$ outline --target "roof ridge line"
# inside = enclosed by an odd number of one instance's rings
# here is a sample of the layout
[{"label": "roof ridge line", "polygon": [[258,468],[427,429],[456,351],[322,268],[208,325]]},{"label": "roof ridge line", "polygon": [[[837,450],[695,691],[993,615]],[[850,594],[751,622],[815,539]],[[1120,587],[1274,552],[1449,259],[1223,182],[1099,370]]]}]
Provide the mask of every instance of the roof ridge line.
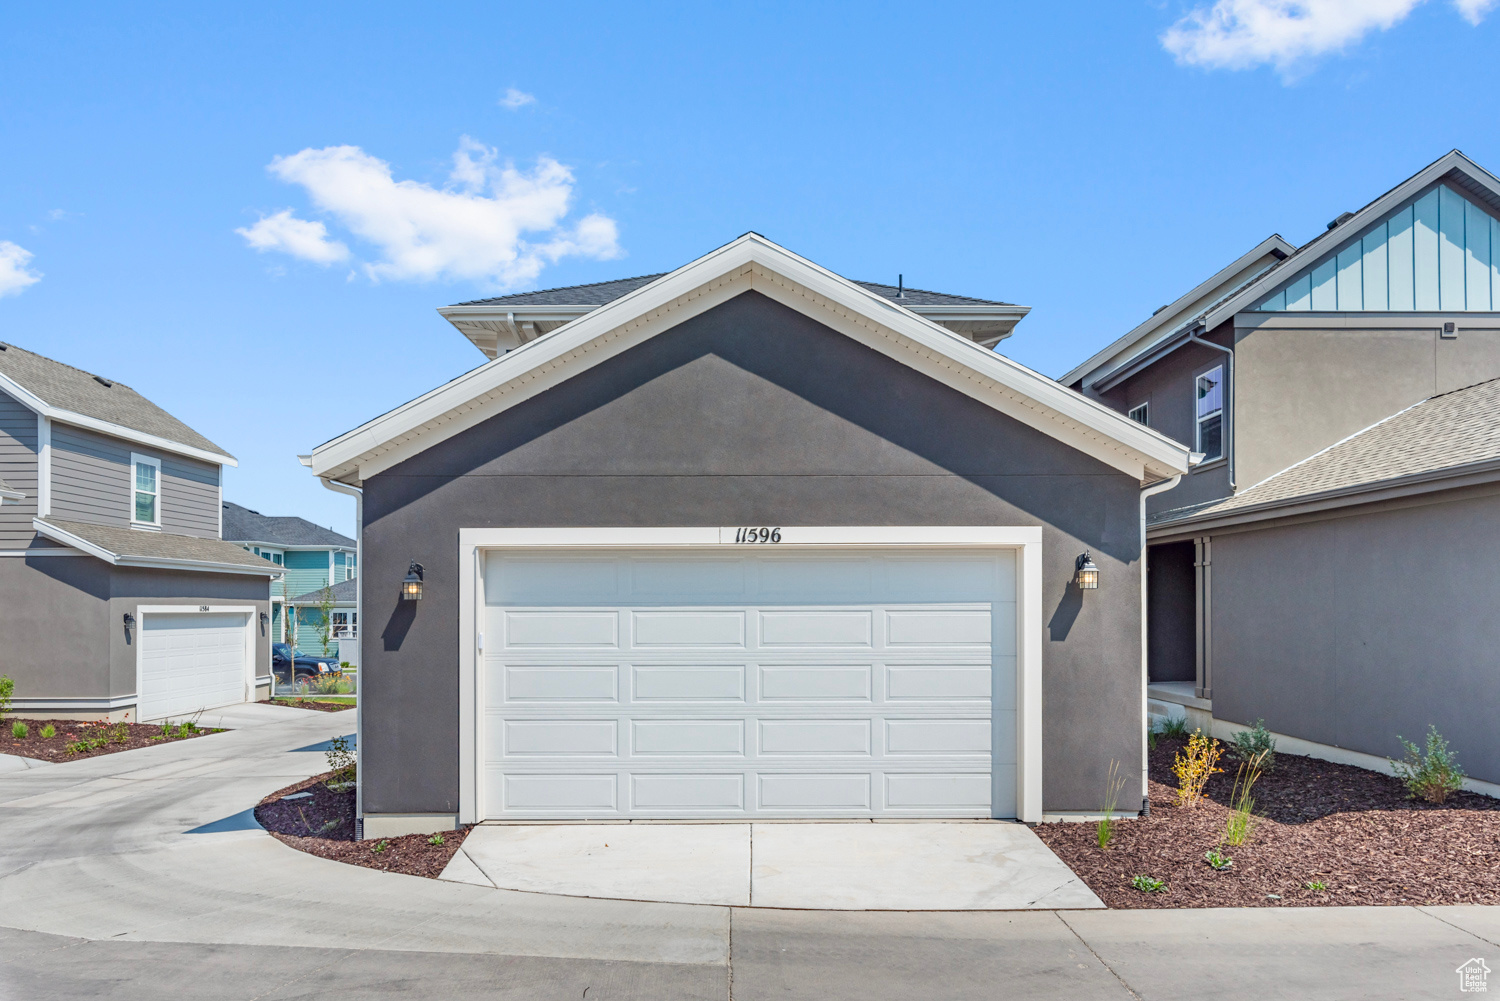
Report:
[{"label": "roof ridge line", "polygon": [[672,272],[662,272],[643,275],[625,277],[594,282],[516,292],[453,304],[454,306],[471,305],[476,305],[517,296],[566,291],[573,289],[589,288],[614,283],[658,278]]},{"label": "roof ridge line", "polygon": [[[123,387],[140,396],[139,392],[121,381],[89,371],[13,343],[0,341],[0,345],[7,349],[16,349],[48,362],[64,367],[93,379],[104,379],[110,383],[110,387],[117,386]],[[152,401],[141,395],[141,399],[146,399],[148,403]]]}]

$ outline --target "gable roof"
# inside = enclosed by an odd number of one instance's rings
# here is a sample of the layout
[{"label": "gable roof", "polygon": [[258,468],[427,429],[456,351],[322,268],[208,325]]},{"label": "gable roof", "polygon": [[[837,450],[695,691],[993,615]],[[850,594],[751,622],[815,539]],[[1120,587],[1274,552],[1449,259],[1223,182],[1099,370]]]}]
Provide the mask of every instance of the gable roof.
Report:
[{"label": "gable roof", "polygon": [[17,502],[25,498],[24,492],[12,488],[2,479],[0,479],[0,504],[2,504],[7,500]]},{"label": "gable roof", "polygon": [[[662,273],[623,279],[474,300],[439,308],[438,312],[490,358],[535,339],[666,276]],[[999,301],[868,282],[852,282],[872,293],[886,298],[989,348],[1008,336],[1031,308]]]},{"label": "gable roof", "polygon": [[314,449],[309,464],[316,475],[354,485],[621,352],[746,291],[757,291],[1122,471],[1146,481],[1185,472],[1189,449],[1015,362],[979,346],[881,295],[832,273],[753,232],[643,286],[412,401]]},{"label": "gable roof", "polygon": [[[358,593],[356,577],[335,584],[331,587],[333,603],[337,605],[351,605],[356,602]],[[321,603],[323,595],[323,588],[319,588],[289,599],[289,603],[295,605],[315,605]]]},{"label": "gable roof", "polygon": [[32,528],[45,538],[86,553],[112,565],[245,574],[256,576],[279,577],[283,569],[230,543],[219,540],[54,519],[33,518]]},{"label": "gable roof", "polygon": [[1390,416],[1223,500],[1155,513],[1149,520],[1152,527],[1267,511],[1318,498],[1357,495],[1371,488],[1440,480],[1487,469],[1500,473],[1500,378],[1434,396]]},{"label": "gable roof", "polygon": [[127,386],[13,345],[0,342],[0,390],[14,397],[30,409],[46,417],[217,464],[238,465],[227,452]]},{"label": "gable roof", "polygon": [[1312,269],[1351,236],[1360,233],[1433,185],[1443,182],[1492,215],[1500,215],[1500,180],[1457,150],[1453,150],[1370,202],[1356,212],[1342,216],[1323,233],[1299,248],[1296,252],[1207,313],[1203,325],[1211,329],[1240,312],[1255,309],[1278,287],[1297,279],[1303,271]]},{"label": "gable roof", "polygon": [[1088,376],[1095,376],[1090,386],[1100,384],[1144,354],[1153,351],[1201,321],[1208,311],[1294,253],[1296,248],[1278,234],[1272,234],[1235,260],[1176,299],[1160,308],[1149,318],[1059,378],[1060,383],[1071,386]]},{"label": "gable roof", "polygon": [[343,548],[352,550],[356,548],[355,540],[296,516],[266,516],[237,504],[225,501],[222,506],[222,539],[237,543],[254,543],[279,548]]}]

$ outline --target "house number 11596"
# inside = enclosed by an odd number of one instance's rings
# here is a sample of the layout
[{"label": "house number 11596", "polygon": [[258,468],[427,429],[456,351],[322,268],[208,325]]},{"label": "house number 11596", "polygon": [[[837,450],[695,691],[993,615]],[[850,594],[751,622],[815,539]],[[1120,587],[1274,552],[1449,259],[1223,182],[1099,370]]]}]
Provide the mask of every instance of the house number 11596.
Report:
[{"label": "house number 11596", "polygon": [[772,544],[781,542],[781,527],[739,527],[736,533],[735,544]]}]

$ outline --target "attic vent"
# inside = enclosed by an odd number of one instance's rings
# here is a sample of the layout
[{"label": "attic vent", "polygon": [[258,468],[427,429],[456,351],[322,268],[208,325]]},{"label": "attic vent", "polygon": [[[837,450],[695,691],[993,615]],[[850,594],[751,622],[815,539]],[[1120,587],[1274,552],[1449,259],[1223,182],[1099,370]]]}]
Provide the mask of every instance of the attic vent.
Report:
[{"label": "attic vent", "polygon": [[113,383],[109,380],[97,375],[92,377],[99,383],[105,387],[108,388],[112,387]]},{"label": "attic vent", "polygon": [[1334,220],[1330,221],[1327,225],[1327,229],[1331,230],[1342,224],[1352,218],[1354,213],[1346,211],[1337,216]]},{"label": "attic vent", "polygon": [[1164,304],[1158,307],[1154,310],[1152,314],[1154,316],[1158,314],[1167,308],[1170,304]]},{"label": "attic vent", "polygon": [[0,342],[0,351],[7,350],[9,345],[3,342]]}]

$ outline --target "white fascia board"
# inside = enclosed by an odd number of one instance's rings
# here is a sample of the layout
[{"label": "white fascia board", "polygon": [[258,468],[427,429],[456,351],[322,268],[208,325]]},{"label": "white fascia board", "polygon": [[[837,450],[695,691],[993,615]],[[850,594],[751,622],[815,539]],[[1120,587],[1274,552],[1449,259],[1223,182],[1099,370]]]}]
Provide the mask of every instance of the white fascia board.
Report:
[{"label": "white fascia board", "polygon": [[0,486],[0,501],[9,500],[14,502],[18,502],[22,500],[27,496],[24,492],[6,487]]},{"label": "white fascia board", "polygon": [[1273,234],[1228,265],[1161,309],[1146,320],[1056,380],[1066,386],[1113,361],[1128,363],[1136,354],[1154,347],[1154,342],[1143,346],[1124,357],[1119,357],[1153,334],[1175,329],[1188,318],[1188,313],[1193,305],[1209,297],[1260,258],[1277,251],[1290,257],[1298,249],[1278,234]]},{"label": "white fascia board", "polygon": [[1365,206],[1343,223],[1311,240],[1295,253],[1209,313],[1205,319],[1205,326],[1212,329],[1241,311],[1250,309],[1264,298],[1271,286],[1293,279],[1352,234],[1356,234],[1425,188],[1440,181],[1449,173],[1456,170],[1500,199],[1500,180],[1455,149]]},{"label": "white fascia board", "polygon": [[756,234],[749,234],[556,330],[486,364],[312,451],[313,474],[346,482],[369,477],[572,376],[578,361],[590,366],[753,287],[807,314],[809,305],[821,305],[821,322],[834,313],[845,321],[834,325],[843,332],[864,331],[859,339],[912,366],[915,357],[928,360],[918,369],[1138,478],[1171,475],[1188,469],[1188,449],[1108,408],[802,258]]},{"label": "white fascia board", "polygon": [[138,444],[216,464],[237,467],[237,460],[231,456],[191,446],[99,419],[51,406],[10,378],[0,373],[0,389],[40,416],[105,434]]},{"label": "white fascia board", "polygon": [[245,565],[192,560],[127,556],[121,556],[38,518],[34,518],[32,525],[34,531],[46,538],[79,551],[114,566],[240,574],[256,576],[280,577],[280,569],[270,565],[268,571]]}]

